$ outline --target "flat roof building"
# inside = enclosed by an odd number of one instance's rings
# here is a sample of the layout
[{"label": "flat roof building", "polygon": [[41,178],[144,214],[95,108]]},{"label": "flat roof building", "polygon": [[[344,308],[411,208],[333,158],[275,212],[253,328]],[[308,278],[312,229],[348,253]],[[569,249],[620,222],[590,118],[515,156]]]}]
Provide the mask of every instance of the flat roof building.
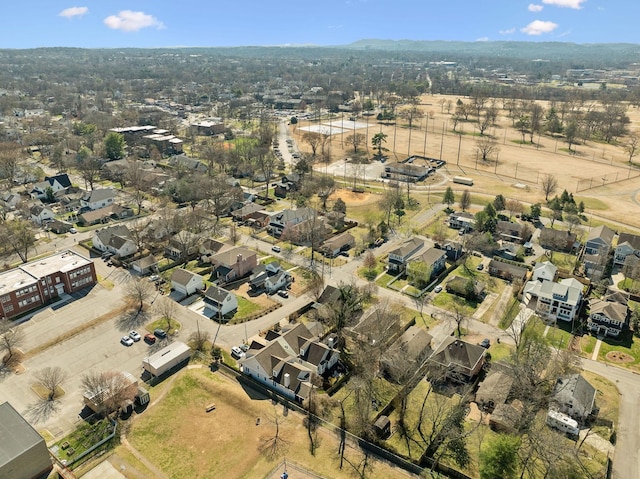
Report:
[{"label": "flat roof building", "polygon": [[52,469],[52,464],[46,444],[41,435],[8,403],[0,404],[0,477],[15,479],[35,479],[47,477]]}]

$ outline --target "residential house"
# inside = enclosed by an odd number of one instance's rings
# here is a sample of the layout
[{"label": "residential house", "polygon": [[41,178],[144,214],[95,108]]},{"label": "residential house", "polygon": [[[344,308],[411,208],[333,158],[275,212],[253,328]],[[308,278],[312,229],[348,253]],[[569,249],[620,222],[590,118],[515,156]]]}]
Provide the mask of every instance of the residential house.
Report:
[{"label": "residential house", "polygon": [[189,296],[199,291],[204,289],[204,284],[202,276],[182,268],[178,268],[173,271],[171,278],[171,283],[172,289],[185,296]]},{"label": "residential house", "polygon": [[465,212],[454,212],[449,215],[448,223],[450,228],[459,229],[465,231],[469,231],[473,229],[475,225],[475,217],[471,213]]},{"label": "residential house", "polygon": [[566,414],[582,424],[594,411],[595,407],[596,389],[583,377],[579,374],[575,374],[560,378],[556,382],[550,403],[551,408],[565,414]]},{"label": "residential house", "polygon": [[313,218],[317,215],[316,211],[311,208],[304,207],[296,209],[297,210],[288,209],[272,214],[269,222],[268,229],[271,234],[277,237],[281,236],[284,230],[290,228],[303,222]]},{"label": "residential house", "polygon": [[557,278],[558,274],[558,268],[554,264],[549,261],[545,261],[543,262],[538,262],[534,267],[532,274],[532,280],[543,281],[548,281],[555,282]]},{"label": "residential house", "polygon": [[531,235],[531,231],[528,225],[499,220],[497,221],[495,230],[498,237],[503,240],[519,244],[522,244],[530,239]]},{"label": "residential house", "polygon": [[449,261],[456,261],[463,256],[463,247],[461,243],[453,241],[447,241],[444,245],[443,249]]},{"label": "residential house", "polygon": [[249,280],[250,290],[257,292],[264,291],[270,294],[272,294],[279,290],[287,287],[292,282],[292,276],[280,266],[279,262],[272,262],[265,265],[262,264],[254,268]]},{"label": "residential house", "polygon": [[47,229],[57,234],[64,234],[69,232],[73,226],[72,224],[67,222],[54,219],[46,224]]},{"label": "residential house", "polygon": [[102,252],[109,252],[121,258],[129,256],[137,252],[138,248],[129,229],[124,225],[116,225],[109,227],[103,228],[94,232],[92,239],[93,247]]},{"label": "residential house", "polygon": [[204,293],[205,313],[214,318],[222,318],[237,310],[238,306],[237,297],[231,292],[215,285],[210,285]]},{"label": "residential house", "polygon": [[273,184],[274,188],[274,193],[276,197],[282,198],[286,198],[287,194],[294,191],[298,190],[299,180],[299,175],[295,175],[296,177],[296,182],[289,178],[292,178],[294,174],[288,174],[290,175],[285,175],[277,182]]},{"label": "residential house", "polygon": [[265,228],[269,225],[271,217],[269,213],[263,210],[259,210],[248,215],[245,221],[246,225],[250,226],[256,229],[260,229]]},{"label": "residential house", "polygon": [[146,275],[154,271],[157,271],[158,260],[152,255],[148,255],[137,260],[131,263],[131,268],[136,272],[141,275]]},{"label": "residential house", "polygon": [[9,210],[15,210],[22,201],[22,197],[16,193],[8,192],[3,194],[2,199],[2,203],[5,208]]},{"label": "residential house", "polygon": [[567,252],[572,251],[576,243],[577,237],[575,233],[563,230],[557,230],[543,227],[540,231],[539,239],[539,243],[544,249],[552,251]]},{"label": "residential house", "polygon": [[52,193],[55,195],[60,192],[66,192],[71,186],[71,181],[66,173],[50,177],[45,177],[44,181],[35,184],[30,192],[31,198],[43,200],[46,199],[47,194],[47,190],[51,189]]},{"label": "residential house", "polygon": [[420,254],[413,256],[409,261],[406,267],[407,271],[412,271],[413,267],[420,263],[424,263],[429,272],[429,278],[424,278],[424,282],[428,282],[439,275],[445,268],[446,264],[446,256],[445,252],[432,246]]},{"label": "residential house", "polygon": [[422,365],[432,353],[431,346],[432,336],[422,328],[414,325],[409,327],[385,352],[381,360],[380,368],[384,375],[399,383],[403,381],[405,373],[407,370],[406,365],[411,363],[411,375]]},{"label": "residential house", "polygon": [[629,319],[629,309],[626,303],[607,300],[606,297],[602,299],[593,298],[589,300],[589,315],[587,324],[588,330],[599,336],[611,337],[616,338],[628,327]]},{"label": "residential house", "polygon": [[93,262],[77,253],[68,250],[24,264],[16,268],[0,273],[0,317],[11,318],[44,305],[66,294],[70,294],[83,289],[96,283],[97,279]]},{"label": "residential house", "polygon": [[399,247],[389,252],[387,268],[389,274],[395,275],[399,275],[405,272],[409,261],[424,245],[424,240],[419,238],[414,237],[406,241]]},{"label": "residential house", "polygon": [[207,172],[208,168],[206,164],[197,159],[188,157],[186,154],[178,154],[180,155],[175,155],[169,158],[168,164],[174,168],[184,171],[203,174]]},{"label": "residential house", "polygon": [[90,210],[97,210],[110,205],[114,202],[116,195],[115,191],[111,188],[107,188],[105,189],[95,189],[84,193],[80,201],[81,208],[86,208]]},{"label": "residential house", "polygon": [[480,409],[489,411],[493,411],[495,407],[501,404],[505,404],[509,397],[514,380],[512,375],[505,373],[507,372],[497,371],[490,374],[480,383],[475,396],[475,401]]},{"label": "residential house", "polygon": [[573,321],[579,311],[582,300],[583,285],[574,278],[568,278],[562,280],[558,283],[546,280],[539,281],[535,280],[529,281],[525,286],[523,292],[523,301],[531,307],[534,307],[535,311],[542,319],[554,321],[560,320],[568,322]]},{"label": "residential house", "polygon": [[484,283],[473,279],[456,276],[452,276],[447,282],[445,286],[446,292],[452,294],[471,300],[479,299],[483,297],[486,287]]},{"label": "residential house", "polygon": [[586,255],[591,255],[606,254],[612,246],[614,235],[615,237],[615,232],[606,226],[602,224],[601,226],[591,229],[587,237],[585,244],[585,249],[584,251]]},{"label": "residential house", "polygon": [[31,206],[29,210],[29,218],[34,224],[41,225],[48,222],[54,220],[55,216],[54,212],[48,207],[42,204],[36,204]]},{"label": "residential house", "polygon": [[218,253],[226,251],[235,247],[231,244],[223,242],[213,239],[206,239],[200,244],[199,251],[200,257],[202,262],[210,262],[210,257]]},{"label": "residential house", "polygon": [[456,382],[469,382],[479,374],[485,362],[486,349],[481,346],[464,341],[453,336],[447,336],[440,344],[429,358],[429,362],[435,366],[438,370],[433,379],[437,380],[446,379]]},{"label": "residential house", "polygon": [[355,246],[355,238],[348,232],[344,232],[324,241],[320,249],[321,253],[328,257],[333,257],[337,256],[340,252],[349,250]]},{"label": "residential house", "polygon": [[489,262],[488,269],[489,275],[501,278],[507,281],[520,281],[524,282],[528,273],[528,269],[524,267],[498,260],[493,259]]},{"label": "residential house", "polygon": [[202,136],[212,136],[216,135],[223,134],[227,129],[222,121],[204,120],[199,122],[191,124],[189,128],[192,134]]},{"label": "residential house", "polygon": [[634,255],[640,258],[640,235],[636,235],[628,233],[620,233],[617,245],[615,249],[613,262],[614,266],[623,266],[628,255]]},{"label": "residential house", "polygon": [[199,235],[186,230],[181,230],[170,238],[169,243],[165,248],[164,253],[166,257],[178,260],[182,260],[190,258],[198,253],[202,239]]},{"label": "residential house", "polygon": [[78,223],[87,226],[102,223],[106,223],[112,220],[116,220],[131,217],[134,215],[133,209],[128,207],[113,203],[113,204],[96,210],[86,211],[77,216]]},{"label": "residential house", "polygon": [[267,344],[258,346],[259,349],[249,348],[244,359],[239,360],[242,373],[262,383],[267,387],[291,399],[301,402],[307,399],[312,388],[312,375],[322,376],[330,373],[338,362],[339,353],[334,347],[332,338],[325,343],[312,333],[306,325],[299,323],[291,329],[281,333],[271,332],[268,336],[270,340]]},{"label": "residential house", "polygon": [[524,408],[523,402],[517,399],[509,403],[499,404],[494,407],[489,419],[489,425],[492,430],[512,434],[517,432],[520,423],[522,419],[522,415]]},{"label": "residential house", "polygon": [[232,211],[231,216],[234,221],[240,222],[244,222],[251,218],[251,214],[264,210],[264,207],[262,205],[254,203],[248,203],[238,209]]},{"label": "residential house", "polygon": [[258,265],[257,256],[256,252],[244,247],[232,247],[234,248],[222,250],[222,251],[209,257],[209,260],[212,265],[212,278],[224,283],[237,280],[250,274]]}]

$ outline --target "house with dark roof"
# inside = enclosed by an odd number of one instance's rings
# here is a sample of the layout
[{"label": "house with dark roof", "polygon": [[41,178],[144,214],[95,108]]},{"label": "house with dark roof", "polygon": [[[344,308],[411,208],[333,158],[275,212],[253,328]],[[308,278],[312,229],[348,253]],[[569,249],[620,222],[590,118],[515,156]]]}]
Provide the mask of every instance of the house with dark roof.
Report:
[{"label": "house with dark roof", "polygon": [[411,258],[415,256],[423,247],[425,243],[423,239],[414,237],[404,242],[403,244],[389,252],[388,257],[387,269],[389,274],[396,275],[403,274],[406,270],[407,265]]},{"label": "house with dark roof", "polygon": [[103,228],[94,232],[92,239],[93,247],[102,252],[108,252],[122,258],[129,256],[137,252],[138,248],[129,229],[123,225],[116,225],[109,227]]},{"label": "house with dark roof", "polygon": [[41,225],[54,219],[55,215],[53,211],[48,207],[40,203],[41,204],[36,204],[30,207],[29,212],[29,218],[34,224]]},{"label": "house with dark roof", "polygon": [[429,358],[429,362],[434,366],[434,379],[444,379],[462,383],[470,381],[479,374],[485,362],[486,349],[481,346],[467,342],[453,336],[447,336],[440,344]]},{"label": "house with dark roof", "polygon": [[312,333],[306,325],[299,323],[291,329],[280,333],[273,331],[267,335],[269,339],[266,345],[258,344],[256,350],[251,346],[244,358],[240,360],[240,366],[242,373],[247,375],[284,395],[299,402],[306,400],[312,388],[312,375],[322,376],[329,373],[337,364],[339,357],[339,352],[330,343],[325,343]]},{"label": "house with dark roof", "polygon": [[640,235],[636,235],[628,233],[620,233],[614,254],[613,264],[620,267],[624,265],[626,258],[630,255],[635,255],[636,257],[640,257]]},{"label": "house with dark roof", "polygon": [[164,256],[175,259],[184,259],[192,257],[198,253],[202,238],[200,235],[191,232],[187,230],[181,230],[172,236],[164,250]]},{"label": "house with dark roof", "polygon": [[71,182],[68,175],[66,173],[50,177],[45,177],[44,181],[35,184],[30,192],[31,198],[44,200],[47,194],[47,190],[50,188],[54,195],[66,192],[71,186]]},{"label": "house with dark roof", "polygon": [[629,325],[629,309],[626,303],[609,300],[605,299],[590,298],[589,303],[589,314],[587,322],[587,326],[590,331],[597,336],[601,336],[617,338]]},{"label": "house with dark roof", "polygon": [[112,220],[124,219],[125,218],[132,217],[134,213],[132,208],[113,203],[107,206],[96,210],[86,211],[78,215],[78,223],[87,226],[102,223],[106,223]]},{"label": "house with dark roof", "polygon": [[237,296],[233,293],[218,286],[212,285],[207,288],[204,294],[205,314],[213,318],[218,318],[223,317],[237,310],[238,306]]},{"label": "house with dark roof", "polygon": [[199,250],[200,258],[202,262],[210,262],[210,257],[218,253],[232,249],[235,247],[231,244],[213,239],[206,239],[199,245]]},{"label": "house with dark roof", "polygon": [[569,252],[573,249],[577,239],[577,235],[575,233],[563,230],[558,230],[543,227],[540,231],[539,238],[539,243],[545,250],[564,252]]},{"label": "house with dark roof", "polygon": [[0,477],[9,479],[35,479],[48,477],[53,467],[47,446],[44,439],[32,425],[8,402],[3,402],[0,406]]},{"label": "house with dark roof", "polygon": [[463,252],[463,247],[461,243],[454,241],[447,241],[442,249],[444,250],[448,260],[452,261],[456,261],[462,256]]},{"label": "house with dark roof", "polygon": [[488,269],[489,275],[501,278],[508,281],[520,281],[524,282],[528,273],[528,269],[524,267],[498,260],[493,259],[489,262]]},{"label": "house with dark roof", "polygon": [[531,236],[531,229],[525,224],[516,223],[508,221],[499,220],[497,221],[495,231],[500,239],[511,242],[521,244],[529,240]]},{"label": "house with dark roof", "polygon": [[104,189],[95,189],[84,193],[80,200],[80,204],[81,208],[86,208],[90,210],[97,210],[110,205],[114,202],[116,195],[115,191],[111,188]]},{"label": "house with dark roof", "polygon": [[311,208],[303,207],[305,208],[291,209],[286,209],[280,212],[271,214],[268,230],[274,236],[279,237],[285,229],[291,228],[303,222],[307,221],[317,215],[316,211]]},{"label": "house with dark roof", "polygon": [[264,207],[262,205],[255,203],[249,203],[244,205],[240,208],[232,211],[231,216],[233,220],[239,222],[243,222],[250,218],[252,214],[264,210]]},{"label": "house with dark roof", "polygon": [[212,279],[222,282],[230,282],[244,277],[250,274],[258,265],[256,252],[244,247],[239,246],[228,249],[224,249],[217,253],[209,257],[209,261],[212,265]]},{"label": "house with dark roof", "polygon": [[188,296],[204,289],[204,284],[202,276],[182,268],[176,268],[173,272],[171,278],[171,283],[172,289],[185,296]]},{"label": "house with dark roof", "polygon": [[596,390],[584,377],[579,374],[574,374],[557,379],[552,395],[550,403],[550,408],[565,414],[571,417],[580,423],[584,422],[594,411],[595,407]]}]

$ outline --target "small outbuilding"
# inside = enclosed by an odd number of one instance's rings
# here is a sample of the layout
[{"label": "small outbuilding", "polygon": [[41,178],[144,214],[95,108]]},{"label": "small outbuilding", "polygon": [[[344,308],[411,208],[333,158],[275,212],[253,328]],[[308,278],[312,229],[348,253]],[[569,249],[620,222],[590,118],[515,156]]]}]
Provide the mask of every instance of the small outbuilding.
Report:
[{"label": "small outbuilding", "polygon": [[384,439],[390,436],[391,432],[391,423],[390,419],[386,416],[382,414],[374,424],[374,430],[377,436]]}]

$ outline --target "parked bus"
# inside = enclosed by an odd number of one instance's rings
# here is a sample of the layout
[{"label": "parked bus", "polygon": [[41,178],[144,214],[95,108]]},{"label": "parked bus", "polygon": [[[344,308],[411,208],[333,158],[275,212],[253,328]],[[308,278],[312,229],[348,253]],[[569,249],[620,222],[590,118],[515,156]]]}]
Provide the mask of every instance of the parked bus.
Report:
[{"label": "parked bus", "polygon": [[458,184],[462,184],[470,186],[473,186],[473,180],[474,179],[466,177],[456,176],[453,178],[453,182]]}]

